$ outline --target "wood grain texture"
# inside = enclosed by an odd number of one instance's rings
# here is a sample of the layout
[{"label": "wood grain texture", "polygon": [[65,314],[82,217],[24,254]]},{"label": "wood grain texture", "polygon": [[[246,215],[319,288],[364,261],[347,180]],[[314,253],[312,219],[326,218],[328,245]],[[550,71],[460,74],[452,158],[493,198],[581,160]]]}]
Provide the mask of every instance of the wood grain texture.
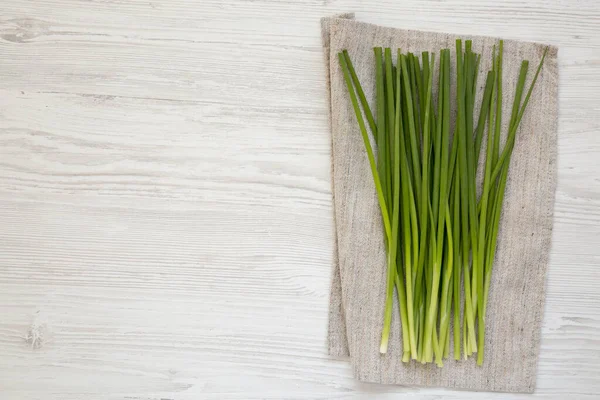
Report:
[{"label": "wood grain texture", "polygon": [[[0,5],[0,340],[0,398],[5,399],[343,399],[382,398],[456,399],[597,398],[600,391],[600,248],[600,195],[598,153],[600,146],[600,5],[595,1],[462,1],[254,0],[165,0],[151,1],[4,0]],[[353,10],[361,21],[406,28],[499,36],[552,43],[560,47],[559,181],[537,390],[532,397],[359,384],[352,378],[349,364],[326,357],[327,306],[331,258],[332,228],[326,91],[319,33],[319,17]]]}]

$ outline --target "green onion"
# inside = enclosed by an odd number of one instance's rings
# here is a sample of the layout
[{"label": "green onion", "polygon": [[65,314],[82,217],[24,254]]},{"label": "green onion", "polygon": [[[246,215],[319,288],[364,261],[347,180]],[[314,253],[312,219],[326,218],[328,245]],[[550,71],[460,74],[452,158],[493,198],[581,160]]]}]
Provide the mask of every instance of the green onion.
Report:
[{"label": "green onion", "polygon": [[[400,206],[400,193],[402,190],[402,211],[403,221],[402,225],[405,232],[405,237],[411,237],[406,232],[408,228],[409,210],[409,206],[406,200],[406,189],[404,184],[401,185],[400,178],[402,174],[402,183],[407,175],[405,166],[406,162],[405,157],[401,157],[404,150],[404,141],[400,136],[403,129],[401,115],[401,82],[400,73],[396,70],[395,91],[396,99],[395,103],[394,140],[394,168],[393,172],[394,178],[394,214],[393,218],[396,229],[396,235],[393,235],[393,240],[398,244],[398,230]],[[409,325],[412,326],[412,318],[413,308],[411,303],[409,308],[405,299],[407,299],[404,277],[404,268],[402,268],[402,261],[397,258],[397,265],[396,284],[400,307],[402,327],[403,351],[402,362],[408,362],[412,351],[416,356],[416,347],[411,351],[411,340],[414,341],[414,331],[410,330]],[[405,239],[405,245],[404,252],[408,257],[410,263],[410,241]],[[400,54],[400,50],[398,50],[398,57]],[[410,315],[407,313],[410,308]]]},{"label": "green onion", "polygon": [[[506,143],[500,153],[503,86],[503,41],[493,52],[491,70],[486,72],[485,88],[481,99],[477,98],[477,85],[481,56],[472,51],[472,41],[456,40],[456,93],[451,94],[450,49],[440,50],[437,86],[437,104],[434,103],[435,54],[423,51],[420,59],[412,53],[403,54],[398,48],[395,66],[391,48],[374,48],[375,66],[376,119],[371,110],[347,51],[340,52],[338,58],[365,147],[375,186],[383,224],[387,258],[387,279],[380,353],[387,353],[393,310],[394,288],[398,299],[402,333],[402,361],[434,362],[441,367],[450,353],[450,336],[453,336],[454,359],[461,359],[461,344],[465,359],[476,352],[479,366],[484,362],[486,311],[504,194],[517,131],[545,59],[544,53],[522,105],[521,101],[529,62],[523,61],[516,87]],[[485,131],[487,135],[482,192],[478,200],[476,191],[476,176]],[[365,118],[375,140],[376,153],[372,147]]]},{"label": "green onion", "polygon": [[[346,61],[343,53],[339,53],[339,59],[355,113],[360,128],[372,173],[381,211],[386,236],[388,243],[392,243],[392,233],[389,216],[381,183],[374,156],[366,128],[358,103]],[[388,256],[388,292],[386,296],[386,306],[384,327],[382,335],[381,352],[385,353],[387,349],[391,317],[392,306],[390,298],[390,294],[393,290],[394,274],[395,269],[392,269],[392,260]]]}]

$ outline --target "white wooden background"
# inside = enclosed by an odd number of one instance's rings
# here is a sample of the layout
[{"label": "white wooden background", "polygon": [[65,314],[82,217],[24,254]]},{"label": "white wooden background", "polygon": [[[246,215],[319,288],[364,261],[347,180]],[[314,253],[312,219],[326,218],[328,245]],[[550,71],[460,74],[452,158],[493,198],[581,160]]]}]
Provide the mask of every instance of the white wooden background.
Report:
[{"label": "white wooden background", "polygon": [[0,11],[0,399],[363,399],[379,398],[444,399],[524,399],[530,396],[473,393],[409,387],[388,387],[354,382],[348,364],[327,358],[325,341],[332,246],[332,229],[327,112],[318,18],[352,10],[363,21],[407,28],[490,35],[545,42],[560,46],[559,186],[536,399],[600,399],[600,3],[596,0],[441,1],[275,0],[90,0],[1,0]]}]

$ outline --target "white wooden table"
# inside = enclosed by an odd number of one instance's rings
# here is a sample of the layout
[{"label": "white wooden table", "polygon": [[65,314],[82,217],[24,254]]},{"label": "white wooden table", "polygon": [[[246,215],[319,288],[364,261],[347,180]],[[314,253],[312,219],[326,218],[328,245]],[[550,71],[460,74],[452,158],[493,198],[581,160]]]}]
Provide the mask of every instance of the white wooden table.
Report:
[{"label": "white wooden table", "polygon": [[595,0],[466,1],[238,0],[148,0],[144,1],[2,0],[0,10],[0,399],[367,399],[375,398],[452,399],[524,399],[530,396],[488,394],[355,383],[348,364],[327,358],[325,341],[332,246],[332,228],[327,111],[318,18],[340,12],[355,11],[359,20],[398,27],[489,35],[546,42],[560,46],[559,186],[536,397],[547,399],[596,399],[600,394],[600,4]]}]

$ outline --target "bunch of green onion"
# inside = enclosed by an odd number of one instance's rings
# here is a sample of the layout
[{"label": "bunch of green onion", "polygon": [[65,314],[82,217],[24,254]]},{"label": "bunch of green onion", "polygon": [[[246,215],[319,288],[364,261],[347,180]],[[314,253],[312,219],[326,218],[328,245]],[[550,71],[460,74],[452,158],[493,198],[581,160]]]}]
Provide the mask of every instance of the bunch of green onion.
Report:
[{"label": "bunch of green onion", "polygon": [[[456,66],[452,72],[449,49],[441,49],[436,67],[436,53],[423,52],[420,59],[414,54],[397,51],[395,66],[391,49],[375,48],[376,114],[372,113],[347,51],[339,52],[339,59],[370,163],[382,217],[387,250],[387,290],[380,352],[386,354],[392,317],[394,286],[398,297],[402,331],[403,361],[435,362],[440,367],[449,354],[452,333],[454,358],[460,360],[462,351],[465,359],[477,352],[477,364],[482,365],[484,357],[486,310],[499,225],[509,166],[517,132],[542,66],[546,53],[542,57],[523,101],[522,97],[528,70],[528,61],[522,61],[514,96],[506,142],[501,150],[503,41],[493,50],[491,70],[487,72],[484,91],[479,101],[476,92],[481,56],[472,51],[472,41],[456,40]],[[483,138],[487,131],[482,191],[478,199],[476,178]],[[437,68],[438,74],[437,96],[433,95],[433,76]],[[366,123],[373,135],[377,154],[373,150]],[[456,93],[450,93],[453,76],[456,81]],[[476,102],[480,101],[479,114],[475,116]]]}]

